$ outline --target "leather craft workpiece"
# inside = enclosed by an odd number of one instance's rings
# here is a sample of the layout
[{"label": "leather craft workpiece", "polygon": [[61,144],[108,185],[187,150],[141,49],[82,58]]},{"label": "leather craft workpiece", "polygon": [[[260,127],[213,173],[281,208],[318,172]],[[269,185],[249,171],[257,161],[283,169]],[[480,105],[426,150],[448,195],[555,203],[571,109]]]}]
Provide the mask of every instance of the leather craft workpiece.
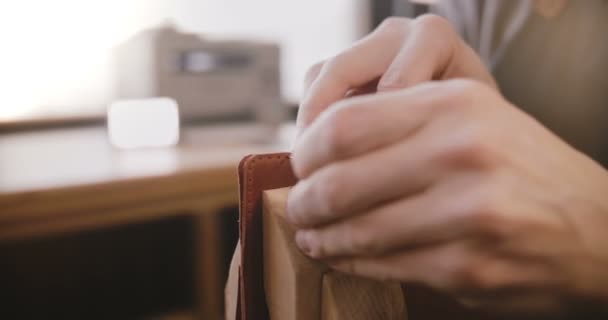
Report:
[{"label": "leather craft workpiece", "polygon": [[287,320],[392,319],[428,320],[489,319],[468,312],[453,300],[421,286],[401,286],[397,284],[374,281],[332,271],[324,265],[305,256],[295,247],[293,236],[295,230],[284,219],[288,190],[297,180],[292,170],[288,153],[251,155],[244,158],[239,165],[240,201],[240,240],[241,250],[235,320]]}]

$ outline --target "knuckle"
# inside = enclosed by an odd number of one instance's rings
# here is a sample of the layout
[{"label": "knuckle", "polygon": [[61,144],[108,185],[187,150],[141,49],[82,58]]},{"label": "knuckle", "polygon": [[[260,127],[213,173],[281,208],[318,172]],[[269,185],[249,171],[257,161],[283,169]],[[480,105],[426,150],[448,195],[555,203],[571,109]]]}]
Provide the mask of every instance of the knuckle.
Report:
[{"label": "knuckle", "polygon": [[479,91],[477,87],[478,85],[474,80],[457,78],[459,79],[450,79],[428,85],[429,90],[435,87],[436,91],[434,98],[436,102],[435,106],[439,108],[440,111],[447,111],[465,108],[471,106],[474,101],[475,96]]},{"label": "knuckle", "polygon": [[305,77],[305,83],[309,84],[313,82],[318,76],[323,68],[323,67],[325,63],[326,62],[322,61],[311,66],[307,71]]},{"label": "knuckle", "polygon": [[352,63],[348,57],[348,51],[337,54],[336,56],[335,56],[328,59],[321,68],[319,72],[323,74],[323,78],[330,82],[334,84],[345,84],[350,83],[351,80],[348,75],[350,67],[352,69]]},{"label": "knuckle", "polygon": [[470,217],[473,224],[479,230],[484,232],[484,233],[492,231],[493,232],[497,230],[497,226],[501,225],[503,222],[500,214],[499,214],[495,204],[491,200],[483,199],[477,206],[473,212],[472,212]]},{"label": "knuckle", "polygon": [[452,103],[448,105],[459,107],[470,107],[474,106],[477,100],[484,91],[485,89],[481,83],[477,81],[469,79],[455,79],[447,81],[447,85],[449,89],[445,98],[449,99]]},{"label": "knuckle", "polygon": [[496,289],[500,286],[501,280],[500,275],[494,272],[492,262],[488,259],[477,259],[468,263],[460,270],[459,275],[461,286],[483,291],[488,291]]},{"label": "knuckle", "polygon": [[381,22],[377,29],[379,32],[383,32],[400,31],[406,29],[409,24],[411,20],[407,18],[401,17],[388,17]]},{"label": "knuckle", "polygon": [[450,81],[451,85],[458,91],[463,92],[468,92],[475,91],[479,90],[482,86],[483,85],[479,82],[475,80],[466,78],[457,78],[459,79],[454,79]]},{"label": "knuckle", "polygon": [[420,16],[414,20],[414,25],[417,27],[428,30],[434,32],[442,33],[447,32],[453,32],[453,28],[448,20],[438,15],[434,14],[425,14]]},{"label": "knuckle", "polygon": [[482,107],[487,108],[492,106],[482,102],[495,97],[496,91],[486,84],[477,80],[464,78],[459,78],[446,81],[448,89],[445,98],[452,100],[451,106],[468,108],[475,107]]},{"label": "knuckle", "polygon": [[328,59],[321,68],[320,71],[325,75],[330,77],[337,78],[341,77],[346,66],[344,62],[344,57],[345,53],[340,53]]},{"label": "knuckle", "polygon": [[487,135],[477,128],[469,128],[467,133],[464,133],[461,142],[456,144],[452,149],[448,151],[452,155],[450,157],[454,159],[457,163],[462,163],[469,166],[488,169],[492,167],[495,162],[495,151],[492,144],[488,139]]},{"label": "knuckle", "polygon": [[490,136],[492,133],[487,131],[483,124],[475,123],[464,124],[455,131],[450,139],[438,144],[436,148],[435,159],[439,165],[450,167],[458,167],[472,168],[486,172],[490,172],[499,167],[500,150],[497,149]]},{"label": "knuckle", "polygon": [[340,105],[336,105],[329,110],[325,120],[325,126],[324,141],[329,156],[333,158],[341,158],[348,153],[353,141],[352,127],[356,127],[353,124],[357,121],[355,111],[351,108]]},{"label": "knuckle", "polygon": [[458,119],[451,137],[438,145],[439,150],[438,154],[439,160],[446,160],[451,163],[474,166],[480,169],[493,169],[498,167],[500,160],[504,160],[505,154],[499,147],[499,142],[504,141],[502,133],[493,126],[490,121],[486,121],[487,116],[485,100],[489,92],[485,85],[477,81],[465,79],[447,80],[448,90],[444,90],[438,98],[438,102],[435,106],[438,113],[446,116],[445,121],[453,123],[454,118]]},{"label": "knuckle", "polygon": [[351,249],[353,253],[375,254],[379,251],[379,247],[375,236],[371,232],[367,231],[368,229],[357,228],[357,230],[353,230],[353,232],[350,232],[351,236]]},{"label": "knuckle", "polygon": [[354,259],[348,259],[344,261],[342,261],[339,265],[339,270],[348,274],[356,274],[359,268],[358,267],[358,262]]},{"label": "knuckle", "polygon": [[319,199],[320,205],[324,213],[333,216],[335,213],[342,212],[346,206],[346,200],[344,196],[345,193],[344,178],[345,177],[337,167],[337,165],[330,165],[321,172],[318,180],[318,184],[315,188],[317,192],[317,198]]},{"label": "knuckle", "polygon": [[512,224],[504,212],[499,196],[493,195],[486,190],[478,192],[479,194],[472,209],[469,214],[470,223],[476,231],[482,235],[492,238],[502,239],[510,235],[512,230]]}]

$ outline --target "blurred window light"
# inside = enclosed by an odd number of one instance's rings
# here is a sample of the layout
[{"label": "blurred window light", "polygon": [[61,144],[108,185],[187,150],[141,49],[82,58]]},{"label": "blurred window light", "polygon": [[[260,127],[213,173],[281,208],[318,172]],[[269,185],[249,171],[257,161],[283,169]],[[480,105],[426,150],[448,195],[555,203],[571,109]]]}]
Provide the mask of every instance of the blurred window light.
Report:
[{"label": "blurred window light", "polygon": [[[0,35],[1,39],[0,80],[1,90],[0,122],[35,117],[61,117],[75,115],[102,115],[106,107],[115,97],[113,74],[112,48],[142,29],[158,25],[167,20],[172,20],[180,28],[187,32],[196,32],[205,35],[243,39],[256,39],[276,41],[282,45],[282,75],[283,95],[290,101],[297,101],[301,92],[301,82],[309,65],[335,54],[366,32],[369,25],[368,21],[367,0],[309,0],[305,1],[289,0],[117,0],[90,1],[73,0],[21,0],[0,2]],[[196,60],[197,67],[204,67],[205,62]]]}]

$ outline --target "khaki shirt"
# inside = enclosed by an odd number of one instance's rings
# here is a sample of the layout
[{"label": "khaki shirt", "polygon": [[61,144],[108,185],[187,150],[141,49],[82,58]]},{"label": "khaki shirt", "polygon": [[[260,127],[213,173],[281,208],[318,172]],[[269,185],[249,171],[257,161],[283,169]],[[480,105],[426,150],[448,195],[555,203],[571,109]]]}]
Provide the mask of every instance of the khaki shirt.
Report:
[{"label": "khaki shirt", "polygon": [[608,0],[567,1],[557,14],[551,17],[538,13],[532,0],[453,0],[440,3],[436,12],[444,15],[455,23],[456,27],[473,48],[478,50],[496,78],[501,90],[507,99],[533,116],[572,145],[608,167]]}]

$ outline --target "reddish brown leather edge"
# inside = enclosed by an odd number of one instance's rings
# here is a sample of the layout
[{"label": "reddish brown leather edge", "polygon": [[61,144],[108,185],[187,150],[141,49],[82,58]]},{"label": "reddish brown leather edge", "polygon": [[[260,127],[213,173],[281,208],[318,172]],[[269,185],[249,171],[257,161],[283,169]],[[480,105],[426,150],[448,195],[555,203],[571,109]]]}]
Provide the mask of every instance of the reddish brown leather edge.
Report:
[{"label": "reddish brown leather edge", "polygon": [[266,190],[275,189],[294,185],[297,180],[291,168],[289,153],[275,153],[273,154],[249,155],[242,159],[239,165],[240,226],[241,258],[238,301],[237,306],[237,319],[246,320],[264,320],[269,318],[264,294],[262,256],[263,258],[262,231],[262,192]]}]

